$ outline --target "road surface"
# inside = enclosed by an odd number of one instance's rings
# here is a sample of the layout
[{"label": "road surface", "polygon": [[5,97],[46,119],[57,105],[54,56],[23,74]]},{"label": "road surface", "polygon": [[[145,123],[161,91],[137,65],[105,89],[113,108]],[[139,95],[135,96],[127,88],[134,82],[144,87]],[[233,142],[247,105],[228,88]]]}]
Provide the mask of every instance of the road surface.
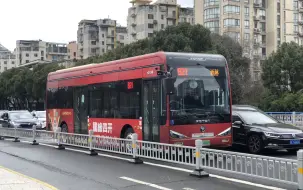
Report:
[{"label": "road surface", "polygon": [[100,156],[90,156],[80,152],[65,150],[58,150],[54,148],[40,145],[36,146],[24,143],[16,143],[7,141],[0,141],[0,166],[5,167],[45,182],[59,189],[66,190],[72,189],[109,190],[153,190],[157,189],[164,190],[215,190],[219,189],[230,190],[249,190],[260,189],[258,190],[268,189],[263,187],[234,182],[235,181],[223,179],[213,177],[203,178],[201,179],[189,176],[188,173],[165,168],[158,167],[146,164],[134,165],[124,160],[111,158]]}]

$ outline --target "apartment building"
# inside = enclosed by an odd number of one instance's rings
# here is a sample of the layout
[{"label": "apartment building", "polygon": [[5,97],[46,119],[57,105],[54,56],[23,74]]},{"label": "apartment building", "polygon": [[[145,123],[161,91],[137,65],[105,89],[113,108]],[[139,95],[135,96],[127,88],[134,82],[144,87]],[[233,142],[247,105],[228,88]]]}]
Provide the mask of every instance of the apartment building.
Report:
[{"label": "apartment building", "polygon": [[68,43],[67,47],[68,59],[70,60],[74,60],[78,58],[77,51],[77,43],[76,41],[72,41]]},{"label": "apartment building", "polygon": [[12,68],[16,67],[15,56],[15,55],[2,45],[0,43],[0,73]]},{"label": "apartment building", "polygon": [[201,24],[209,28],[212,32],[229,36],[240,43],[243,47],[244,55],[252,59],[251,69],[255,80],[259,80],[260,78],[261,69],[260,62],[278,48],[281,43],[293,41],[302,44],[303,30],[302,26],[303,24],[303,11],[302,0],[194,0],[195,24]]},{"label": "apartment building", "polygon": [[176,0],[159,0],[152,4],[152,0],[131,0],[132,6],[128,9],[127,26],[129,40],[128,43],[134,42],[138,40],[153,36],[153,32],[159,31],[166,28],[167,26],[176,25],[181,22],[186,22],[194,24],[194,13],[193,8],[183,8],[178,5]]},{"label": "apartment building", "polygon": [[42,61],[53,62],[67,60],[68,58],[67,48],[67,44],[61,43],[47,42],[40,40],[18,40],[16,43],[16,62],[17,66],[21,66],[28,63],[36,61]]},{"label": "apartment building", "polygon": [[92,56],[102,55],[108,51],[113,49],[120,45],[124,45],[127,38],[127,34],[126,27],[117,26],[116,20],[108,19],[101,19],[97,20],[81,20],[78,25],[77,37],[78,45],[78,54],[80,59],[85,59]]}]

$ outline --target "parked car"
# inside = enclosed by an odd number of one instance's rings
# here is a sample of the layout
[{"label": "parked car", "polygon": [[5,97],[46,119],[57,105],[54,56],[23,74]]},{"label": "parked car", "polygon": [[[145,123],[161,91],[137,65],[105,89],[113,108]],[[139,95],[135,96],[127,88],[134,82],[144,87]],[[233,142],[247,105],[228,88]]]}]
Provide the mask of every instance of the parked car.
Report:
[{"label": "parked car", "polygon": [[33,127],[34,126],[36,126],[37,129],[41,129],[42,126],[41,126],[36,118],[32,116],[32,115],[29,111],[25,110],[18,110],[13,111],[7,111],[2,113],[0,117],[0,125],[1,123],[2,127],[15,128],[25,128],[29,129]]},{"label": "parked car", "polygon": [[287,124],[283,123],[268,115],[262,111],[257,108],[252,106],[238,105],[233,105],[232,109],[233,119],[232,133],[233,135],[233,144],[247,146],[250,153],[258,154],[259,153],[266,149],[273,149],[277,150],[282,149],[286,149],[291,152],[295,152],[299,149],[303,147],[303,131],[299,128],[292,125]]},{"label": "parked car", "polygon": [[38,121],[41,126],[42,129],[46,129],[46,111],[33,111],[32,114],[35,118],[37,118]]}]

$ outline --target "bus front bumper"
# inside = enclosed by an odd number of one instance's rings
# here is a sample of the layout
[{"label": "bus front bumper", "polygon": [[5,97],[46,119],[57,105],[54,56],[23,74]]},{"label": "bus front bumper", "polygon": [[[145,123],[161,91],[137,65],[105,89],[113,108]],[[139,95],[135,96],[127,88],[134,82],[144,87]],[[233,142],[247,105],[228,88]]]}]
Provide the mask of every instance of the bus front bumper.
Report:
[{"label": "bus front bumper", "polygon": [[203,147],[230,147],[232,144],[232,137],[230,136],[219,136],[221,137],[204,138],[200,138],[182,139],[170,139],[170,144],[175,144],[187,146],[195,146],[195,141],[198,140],[202,140],[203,144]]}]

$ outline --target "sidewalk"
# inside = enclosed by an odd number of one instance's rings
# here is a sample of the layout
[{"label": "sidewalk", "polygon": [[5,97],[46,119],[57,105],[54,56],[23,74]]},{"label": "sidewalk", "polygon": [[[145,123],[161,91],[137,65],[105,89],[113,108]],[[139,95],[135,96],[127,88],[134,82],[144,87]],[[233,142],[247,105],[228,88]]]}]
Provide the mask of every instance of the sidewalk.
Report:
[{"label": "sidewalk", "polygon": [[58,189],[48,184],[38,180],[24,175],[6,168],[0,166],[0,190],[56,190]]}]

